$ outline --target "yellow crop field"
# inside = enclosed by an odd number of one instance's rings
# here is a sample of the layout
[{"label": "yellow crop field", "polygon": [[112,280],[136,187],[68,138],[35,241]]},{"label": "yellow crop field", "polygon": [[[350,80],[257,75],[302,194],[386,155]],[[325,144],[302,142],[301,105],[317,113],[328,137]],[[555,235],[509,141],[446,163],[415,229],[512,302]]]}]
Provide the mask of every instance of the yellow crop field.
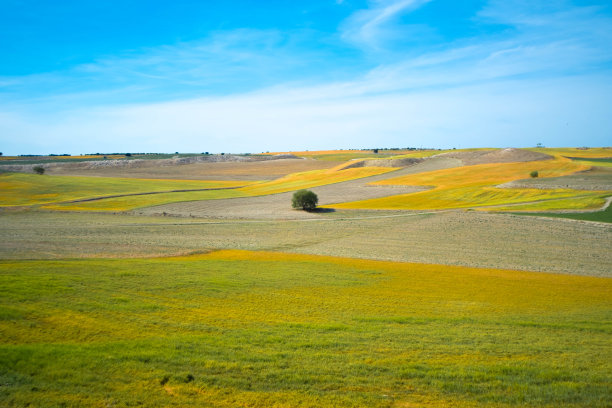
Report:
[{"label": "yellow crop field", "polygon": [[588,149],[580,148],[529,148],[525,149],[528,150],[551,155],[556,156],[574,157],[589,158],[601,158],[612,157],[612,148],[608,147],[601,147],[599,148],[586,148]]},{"label": "yellow crop field", "polygon": [[277,253],[228,250],[206,254],[172,258],[22,260],[0,262],[0,370],[3,380],[0,406],[110,406],[321,407],[607,407],[612,397],[608,365],[612,290],[611,279],[507,270],[363,260]]},{"label": "yellow crop field", "polygon": [[250,185],[239,190],[249,195],[259,195],[272,194],[336,183],[381,174],[397,170],[393,168],[371,167],[362,167],[339,170],[331,169],[310,171],[290,174],[284,177],[272,181]]},{"label": "yellow crop field", "polygon": [[49,204],[41,205],[41,208],[49,210],[66,211],[85,211],[108,212],[117,212],[178,202],[221,199],[241,197],[245,197],[247,195],[235,189],[226,189],[222,190],[214,190],[149,194],[118,197],[72,203],[58,204]]},{"label": "yellow crop field", "polygon": [[[577,197],[584,198],[602,197],[602,191],[582,191],[567,189],[551,189],[547,190],[535,189],[496,188],[496,185],[529,177],[530,171],[538,171],[540,177],[553,177],[566,175],[591,168],[588,166],[560,157],[552,160],[529,162],[484,164],[447,169],[392,178],[373,183],[375,185],[404,185],[431,186],[431,190],[421,192],[340,204],[335,204],[333,208],[372,209],[438,209],[461,208],[506,204]],[[593,202],[579,201],[590,206]]]},{"label": "yellow crop field", "polygon": [[266,155],[291,154],[298,156],[313,156],[330,155],[343,154],[366,153],[372,153],[372,150],[341,150],[332,150],[310,151],[301,151],[285,152],[281,152],[263,153]]},{"label": "yellow crop field", "polygon": [[229,188],[243,186],[253,182],[243,181],[186,181],[95,177],[84,177],[39,175],[16,173],[8,173],[0,175],[0,207],[13,206],[24,206],[57,203],[69,201],[114,195],[150,192],[160,192],[178,190],[188,190],[218,188]]},{"label": "yellow crop field", "polygon": [[300,157],[304,157],[322,161],[341,161],[343,162],[358,159],[375,159],[403,157],[428,157],[433,155],[442,153],[448,151],[432,150],[406,150],[402,149],[394,150],[386,150],[382,149],[375,153],[371,150],[336,150],[314,151],[285,152],[281,153],[269,153],[272,154],[292,154]]}]

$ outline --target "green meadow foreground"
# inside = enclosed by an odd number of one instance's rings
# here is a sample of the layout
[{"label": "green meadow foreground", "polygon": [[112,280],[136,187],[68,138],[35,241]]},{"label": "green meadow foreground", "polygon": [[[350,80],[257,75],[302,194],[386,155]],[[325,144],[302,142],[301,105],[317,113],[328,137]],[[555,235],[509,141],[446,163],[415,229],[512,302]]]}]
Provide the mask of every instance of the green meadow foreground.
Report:
[{"label": "green meadow foreground", "polygon": [[0,350],[3,406],[313,406],[607,406],[612,397],[609,368],[612,286],[610,279],[500,270],[384,262],[260,252],[224,251],[178,258],[6,261],[2,263],[2,346]]},{"label": "green meadow foreground", "polygon": [[[0,172],[0,406],[15,407],[188,407],[608,407],[612,398],[612,242],[610,149],[475,149],[464,151],[387,152],[373,159],[366,151],[300,152],[301,158],[241,163],[190,162],[182,166],[157,166],[151,159],[131,168],[69,163],[50,167],[45,175]],[[312,214],[290,209],[291,191],[312,187],[326,209]],[[531,179],[528,174],[536,169],[541,177]]]}]

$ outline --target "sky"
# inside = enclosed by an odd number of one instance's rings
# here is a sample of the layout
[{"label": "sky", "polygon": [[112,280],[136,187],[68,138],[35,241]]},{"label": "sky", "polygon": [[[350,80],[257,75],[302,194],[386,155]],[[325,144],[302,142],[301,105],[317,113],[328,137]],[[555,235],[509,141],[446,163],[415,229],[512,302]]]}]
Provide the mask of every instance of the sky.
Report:
[{"label": "sky", "polygon": [[72,154],[126,152],[244,153],[359,148],[438,148],[564,146],[612,146],[612,3],[608,0],[370,0],[218,0],[0,0],[0,150],[5,155],[30,154]]}]

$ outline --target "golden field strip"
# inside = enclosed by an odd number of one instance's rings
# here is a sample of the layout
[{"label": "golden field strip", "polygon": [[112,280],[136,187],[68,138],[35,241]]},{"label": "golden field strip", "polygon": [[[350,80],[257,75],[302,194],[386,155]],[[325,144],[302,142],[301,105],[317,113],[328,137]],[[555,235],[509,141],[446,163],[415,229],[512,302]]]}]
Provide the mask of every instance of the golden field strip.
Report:
[{"label": "golden field strip", "polygon": [[[378,181],[375,185],[403,185],[432,186],[431,190],[409,194],[334,205],[336,208],[353,209],[392,209],[413,210],[465,208],[550,200],[553,208],[558,201],[551,201],[562,199],[572,208],[594,208],[603,204],[607,191],[580,191],[568,189],[516,189],[495,187],[500,184],[529,177],[530,172],[537,171],[540,177],[558,177],[589,169],[591,166],[577,163],[567,158],[558,157],[553,160],[517,163],[502,163],[482,164],[458,168],[446,169]],[[546,204],[538,203],[536,209],[546,208]],[[526,205],[524,209],[531,208]]]},{"label": "golden field strip", "polygon": [[421,264],[397,263],[264,252],[221,251],[208,254],[174,258],[13,261],[0,262],[1,314],[0,372],[3,385],[0,400],[4,406],[113,406],[384,407],[426,406],[485,407],[538,406],[547,407],[606,407],[611,398],[610,373],[603,360],[610,351],[612,280],[599,278]]},{"label": "golden field strip", "polygon": [[373,167],[362,167],[360,168],[319,170],[315,170],[307,172],[291,174],[273,181],[258,184],[254,184],[240,189],[242,191],[250,195],[255,195],[272,194],[331,184],[382,174],[395,170],[391,168]]}]

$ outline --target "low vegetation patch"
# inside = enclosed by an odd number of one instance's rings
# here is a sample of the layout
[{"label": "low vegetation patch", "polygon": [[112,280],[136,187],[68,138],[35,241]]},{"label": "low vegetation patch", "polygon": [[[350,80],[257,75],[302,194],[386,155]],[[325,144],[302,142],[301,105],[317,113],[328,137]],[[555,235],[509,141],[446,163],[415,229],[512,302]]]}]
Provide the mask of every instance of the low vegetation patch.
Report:
[{"label": "low vegetation patch", "polygon": [[611,332],[612,282],[607,279],[488,269],[383,262],[272,253],[225,251],[176,258],[7,261],[0,262],[0,406],[208,406],[306,406],[310,407],[343,406],[529,406],[606,407],[612,398],[607,358]]}]

